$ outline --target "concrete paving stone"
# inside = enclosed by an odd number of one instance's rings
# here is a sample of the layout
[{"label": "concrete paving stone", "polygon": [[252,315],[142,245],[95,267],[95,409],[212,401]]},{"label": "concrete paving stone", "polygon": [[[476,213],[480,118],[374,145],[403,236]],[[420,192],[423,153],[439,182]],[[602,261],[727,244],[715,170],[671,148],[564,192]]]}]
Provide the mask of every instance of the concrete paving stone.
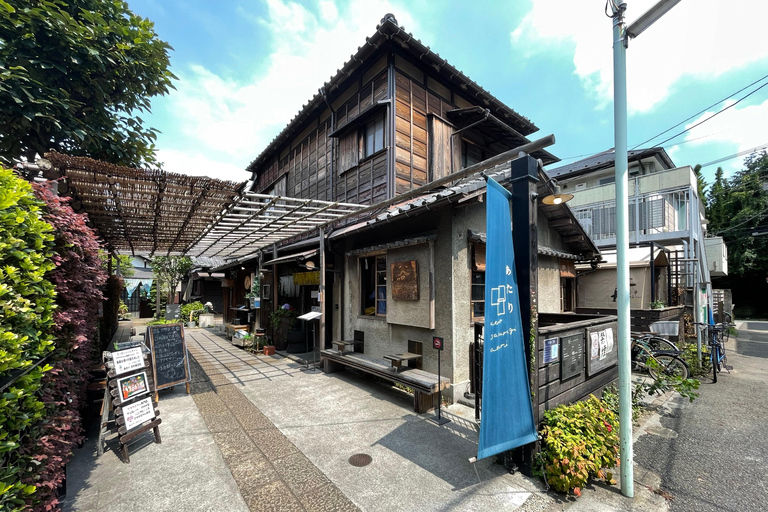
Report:
[{"label": "concrete paving stone", "polygon": [[325,486],[331,483],[318,468],[301,453],[296,453],[273,461],[273,465],[276,471],[294,492],[298,496],[308,493],[320,487]]},{"label": "concrete paving stone", "polygon": [[256,450],[256,446],[247,434],[241,430],[213,433],[213,437],[225,461],[229,465],[230,461],[235,459],[239,455],[248,452]]},{"label": "concrete paving stone", "polygon": [[276,480],[259,486],[246,498],[246,502],[251,512],[305,512],[304,508],[300,502],[291,492],[284,482]]},{"label": "concrete paving stone", "polygon": [[270,461],[274,461],[279,458],[285,457],[299,451],[278,429],[264,429],[250,432],[249,434],[256,445]]},{"label": "concrete paving stone", "polygon": [[206,381],[202,382],[198,382],[192,381],[190,388],[192,394],[204,393],[212,390],[213,388],[210,383]]},{"label": "concrete paving stone", "polygon": [[[308,512],[353,512],[361,510],[352,502],[333,484],[328,484],[315,489],[311,492],[299,496],[300,500]],[[396,497],[392,496],[389,498],[393,499]],[[394,505],[393,509],[398,508]]]},{"label": "concrete paving stone", "polygon": [[195,403],[200,411],[204,415],[208,414],[225,413],[228,411],[227,405],[213,392],[206,392],[208,393],[193,395]]},{"label": "concrete paving stone", "polygon": [[209,431],[213,433],[231,431],[241,429],[234,415],[230,412],[225,413],[214,413],[205,415],[204,419]]},{"label": "concrete paving stone", "polygon": [[243,429],[248,432],[274,428],[274,424],[262,413],[255,407],[251,406],[250,408],[233,408],[232,411],[235,416],[240,422]]},{"label": "concrete paving stone", "polygon": [[243,488],[240,482],[247,483],[248,488],[254,487],[253,483],[256,481],[263,483],[267,483],[280,478],[272,465],[259,450],[255,450],[241,453],[240,456],[232,457],[228,463],[228,466],[239,487]]}]

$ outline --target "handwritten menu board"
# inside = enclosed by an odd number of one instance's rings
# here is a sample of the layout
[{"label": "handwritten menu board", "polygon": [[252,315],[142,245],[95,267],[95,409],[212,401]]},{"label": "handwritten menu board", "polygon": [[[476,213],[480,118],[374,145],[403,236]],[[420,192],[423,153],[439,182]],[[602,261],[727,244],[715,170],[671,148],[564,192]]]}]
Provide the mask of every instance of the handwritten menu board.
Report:
[{"label": "handwritten menu board", "polygon": [[582,373],[584,366],[584,336],[580,334],[563,337],[561,340],[562,351],[561,352],[561,381],[563,381],[579,375]]},{"label": "handwritten menu board", "polygon": [[184,383],[190,382],[189,361],[183,327],[181,324],[165,324],[167,325],[148,326],[153,365],[153,371],[155,382],[156,390],[162,389]]},{"label": "handwritten menu board", "polygon": [[393,299],[398,300],[410,300],[415,301],[419,300],[419,283],[418,266],[416,260],[391,263],[392,295]]}]

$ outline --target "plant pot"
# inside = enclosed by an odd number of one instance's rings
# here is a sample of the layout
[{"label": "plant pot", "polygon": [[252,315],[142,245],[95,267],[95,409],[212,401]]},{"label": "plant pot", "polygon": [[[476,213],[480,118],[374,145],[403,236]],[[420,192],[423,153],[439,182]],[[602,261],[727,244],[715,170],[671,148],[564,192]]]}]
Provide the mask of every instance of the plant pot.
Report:
[{"label": "plant pot", "polygon": [[186,326],[188,327],[186,328],[195,328],[196,326],[196,322],[194,321],[189,321],[191,322],[187,322]]}]

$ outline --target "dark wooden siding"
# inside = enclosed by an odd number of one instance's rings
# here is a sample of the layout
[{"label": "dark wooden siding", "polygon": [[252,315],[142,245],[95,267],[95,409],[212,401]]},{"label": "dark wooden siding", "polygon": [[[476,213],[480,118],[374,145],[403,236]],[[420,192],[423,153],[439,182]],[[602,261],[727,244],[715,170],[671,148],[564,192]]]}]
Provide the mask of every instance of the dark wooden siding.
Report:
[{"label": "dark wooden siding", "polygon": [[[287,175],[287,195],[292,197],[369,203],[372,199],[378,201],[386,199],[386,158],[379,154],[358,167],[358,144],[356,131],[340,139],[328,137],[334,128],[329,117],[321,121],[312,121],[316,127],[308,133],[305,128],[302,141],[295,139],[280,149],[281,158],[275,157],[258,171],[258,183],[256,189],[261,192],[269,190],[280,177]],[[336,127],[343,127],[377,102],[388,97],[386,69],[365,84],[342,105],[336,110]],[[331,159],[333,145],[336,159],[334,171],[338,176],[332,176]],[[286,154],[286,147],[292,148]],[[335,190],[330,190],[333,183]]]},{"label": "dark wooden siding", "polygon": [[[535,398],[542,420],[544,411],[552,409],[562,404],[572,403],[594,394],[599,398],[603,389],[610,384],[615,382],[618,377],[618,366],[613,366],[593,375],[587,375],[587,359],[589,358],[588,331],[598,325],[601,329],[612,327],[615,333],[617,329],[617,324],[614,317],[605,317],[589,322],[580,321],[570,327],[567,322],[546,327],[540,327],[538,339],[536,360],[539,374],[539,385]],[[544,340],[552,338],[562,338],[574,335],[581,335],[584,352],[584,365],[579,375],[561,381],[560,361],[544,366]],[[560,317],[562,322],[569,315],[552,315],[542,314],[540,318],[553,317]],[[618,340],[615,340],[614,350],[617,350]],[[580,315],[571,315],[573,319],[578,319]]]}]

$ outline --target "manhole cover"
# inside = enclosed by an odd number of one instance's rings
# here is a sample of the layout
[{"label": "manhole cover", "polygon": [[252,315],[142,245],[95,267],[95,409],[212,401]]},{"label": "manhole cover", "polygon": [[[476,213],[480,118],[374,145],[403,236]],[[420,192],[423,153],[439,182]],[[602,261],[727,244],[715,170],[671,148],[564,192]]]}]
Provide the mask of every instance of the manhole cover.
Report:
[{"label": "manhole cover", "polygon": [[356,454],[351,456],[348,460],[350,464],[357,467],[361,467],[366,466],[372,462],[372,458],[370,455],[361,453],[362,454]]}]

